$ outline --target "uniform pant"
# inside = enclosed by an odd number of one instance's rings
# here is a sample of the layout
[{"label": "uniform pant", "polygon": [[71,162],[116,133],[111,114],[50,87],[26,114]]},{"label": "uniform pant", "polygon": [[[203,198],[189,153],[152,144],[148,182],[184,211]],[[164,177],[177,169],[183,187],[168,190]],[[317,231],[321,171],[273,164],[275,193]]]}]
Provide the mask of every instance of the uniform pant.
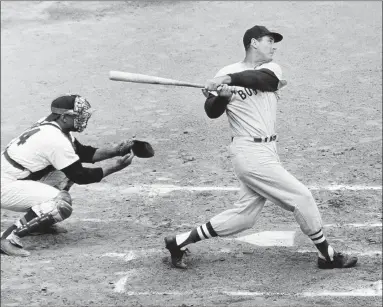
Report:
[{"label": "uniform pant", "polygon": [[220,236],[226,236],[236,234],[253,226],[266,201],[270,201],[286,210],[293,212],[295,218],[304,234],[309,235],[314,233],[322,228],[322,220],[316,203],[310,191],[281,165],[277,152],[276,142],[262,143],[255,143],[251,137],[235,137],[230,146],[230,151],[235,172],[241,184],[239,200],[234,204],[234,208],[227,210],[213,217],[210,222],[216,233]]},{"label": "uniform pant", "polygon": [[68,189],[72,184],[63,172],[55,170],[46,175],[38,181],[26,180],[18,180],[12,175],[14,171],[13,166],[8,163],[5,159],[2,159],[1,174],[1,208],[18,212],[25,212],[29,209],[52,199],[57,196],[59,192],[65,188]]}]

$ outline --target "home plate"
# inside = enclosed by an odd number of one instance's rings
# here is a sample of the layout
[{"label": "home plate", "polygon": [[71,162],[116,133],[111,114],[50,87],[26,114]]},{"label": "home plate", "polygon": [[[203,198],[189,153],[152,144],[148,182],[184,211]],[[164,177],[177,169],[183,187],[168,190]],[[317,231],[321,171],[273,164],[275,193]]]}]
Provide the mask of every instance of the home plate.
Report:
[{"label": "home plate", "polygon": [[235,239],[237,240],[255,245],[260,246],[282,246],[289,247],[294,245],[294,239],[296,231],[266,231],[257,233],[237,238]]}]

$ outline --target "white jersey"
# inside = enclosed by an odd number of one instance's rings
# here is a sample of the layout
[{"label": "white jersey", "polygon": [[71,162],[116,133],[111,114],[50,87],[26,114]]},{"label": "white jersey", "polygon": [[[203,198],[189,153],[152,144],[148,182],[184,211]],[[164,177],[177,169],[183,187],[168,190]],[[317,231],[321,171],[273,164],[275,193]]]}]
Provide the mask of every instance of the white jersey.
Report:
[{"label": "white jersey", "polygon": [[[230,102],[227,106],[226,111],[231,129],[232,137],[241,136],[263,137],[267,137],[275,134],[277,103],[279,97],[277,92],[264,92],[236,86],[236,93],[232,95]],[[251,69],[248,65],[242,62],[239,62],[222,68],[216,75],[216,77]],[[255,68],[256,70],[266,68],[274,72],[278,79],[282,82],[282,71],[279,65],[273,62],[269,62],[261,65]]]},{"label": "white jersey", "polygon": [[[79,156],[76,154],[74,142],[75,139],[71,133],[67,135],[62,132],[60,126],[55,122],[43,122],[45,118],[38,121],[39,125],[34,126],[23,133],[18,137],[12,140],[6,149],[10,157],[15,161],[23,166],[28,171],[23,171],[16,168],[11,168],[12,176],[19,179],[27,177],[30,173],[39,171],[49,166],[53,166],[56,170],[61,170],[79,160]],[[5,160],[4,155],[2,155],[2,165],[10,165]],[[5,172],[10,172],[9,166]],[[6,170],[2,166],[2,173]]]}]

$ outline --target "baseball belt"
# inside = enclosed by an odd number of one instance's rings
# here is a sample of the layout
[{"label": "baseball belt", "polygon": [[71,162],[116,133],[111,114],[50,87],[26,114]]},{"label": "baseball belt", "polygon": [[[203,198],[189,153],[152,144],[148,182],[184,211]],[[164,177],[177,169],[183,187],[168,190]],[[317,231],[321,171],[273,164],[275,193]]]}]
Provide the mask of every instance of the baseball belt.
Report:
[{"label": "baseball belt", "polygon": [[9,155],[6,149],[3,153],[4,155],[4,156],[9,163],[14,167],[18,169],[24,171],[28,169],[25,168],[21,165],[12,159]]},{"label": "baseball belt", "polygon": [[[273,135],[266,137],[260,138],[250,137],[249,135],[249,138],[252,138],[255,143],[259,143],[268,142],[276,141],[277,137],[276,133],[275,135]],[[235,137],[232,137],[232,142],[234,138]]]}]

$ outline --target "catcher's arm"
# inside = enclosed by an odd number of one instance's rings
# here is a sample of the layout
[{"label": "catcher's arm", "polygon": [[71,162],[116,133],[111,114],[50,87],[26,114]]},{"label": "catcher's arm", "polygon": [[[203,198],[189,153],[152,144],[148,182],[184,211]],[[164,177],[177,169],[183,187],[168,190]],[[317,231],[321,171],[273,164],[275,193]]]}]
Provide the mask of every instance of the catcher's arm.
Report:
[{"label": "catcher's arm", "polygon": [[117,159],[114,163],[107,166],[92,168],[83,167],[79,159],[70,165],[60,170],[66,175],[66,177],[77,184],[82,185],[98,182],[100,182],[102,179],[111,174],[119,171],[125,168],[131,164],[134,157],[134,153],[129,153]]},{"label": "catcher's arm", "polygon": [[119,144],[119,145],[108,148],[107,147],[103,148],[99,148],[96,150],[92,159],[92,163],[101,161],[115,157],[119,156],[123,156],[120,151],[121,144]]},{"label": "catcher's arm", "polygon": [[120,157],[116,160],[115,164],[108,166],[102,167],[103,171],[103,178],[111,174],[119,171],[130,165],[135,155],[133,153],[129,153],[125,155],[121,157]]},{"label": "catcher's arm", "polygon": [[148,158],[154,156],[154,151],[151,145],[147,142],[136,140],[128,140],[124,141],[117,145],[111,147],[97,148],[89,146],[82,145],[76,138],[75,142],[76,152],[80,158],[81,162],[93,163],[101,161],[119,156],[124,156],[132,151],[137,157],[144,158]]},{"label": "catcher's arm", "polygon": [[113,147],[107,148],[108,147],[102,148],[98,148],[91,146],[81,144],[77,139],[74,139],[74,144],[76,148],[76,153],[79,157],[81,162],[89,163],[93,163],[101,161],[112,158],[118,156],[120,156],[119,149],[119,145]]},{"label": "catcher's arm", "polygon": [[121,143],[118,148],[119,152],[119,155],[124,155],[130,152],[130,151],[134,153],[134,155],[140,158],[150,158],[154,156],[154,150],[150,143],[143,141],[137,140],[134,140],[130,141],[126,141]]}]

